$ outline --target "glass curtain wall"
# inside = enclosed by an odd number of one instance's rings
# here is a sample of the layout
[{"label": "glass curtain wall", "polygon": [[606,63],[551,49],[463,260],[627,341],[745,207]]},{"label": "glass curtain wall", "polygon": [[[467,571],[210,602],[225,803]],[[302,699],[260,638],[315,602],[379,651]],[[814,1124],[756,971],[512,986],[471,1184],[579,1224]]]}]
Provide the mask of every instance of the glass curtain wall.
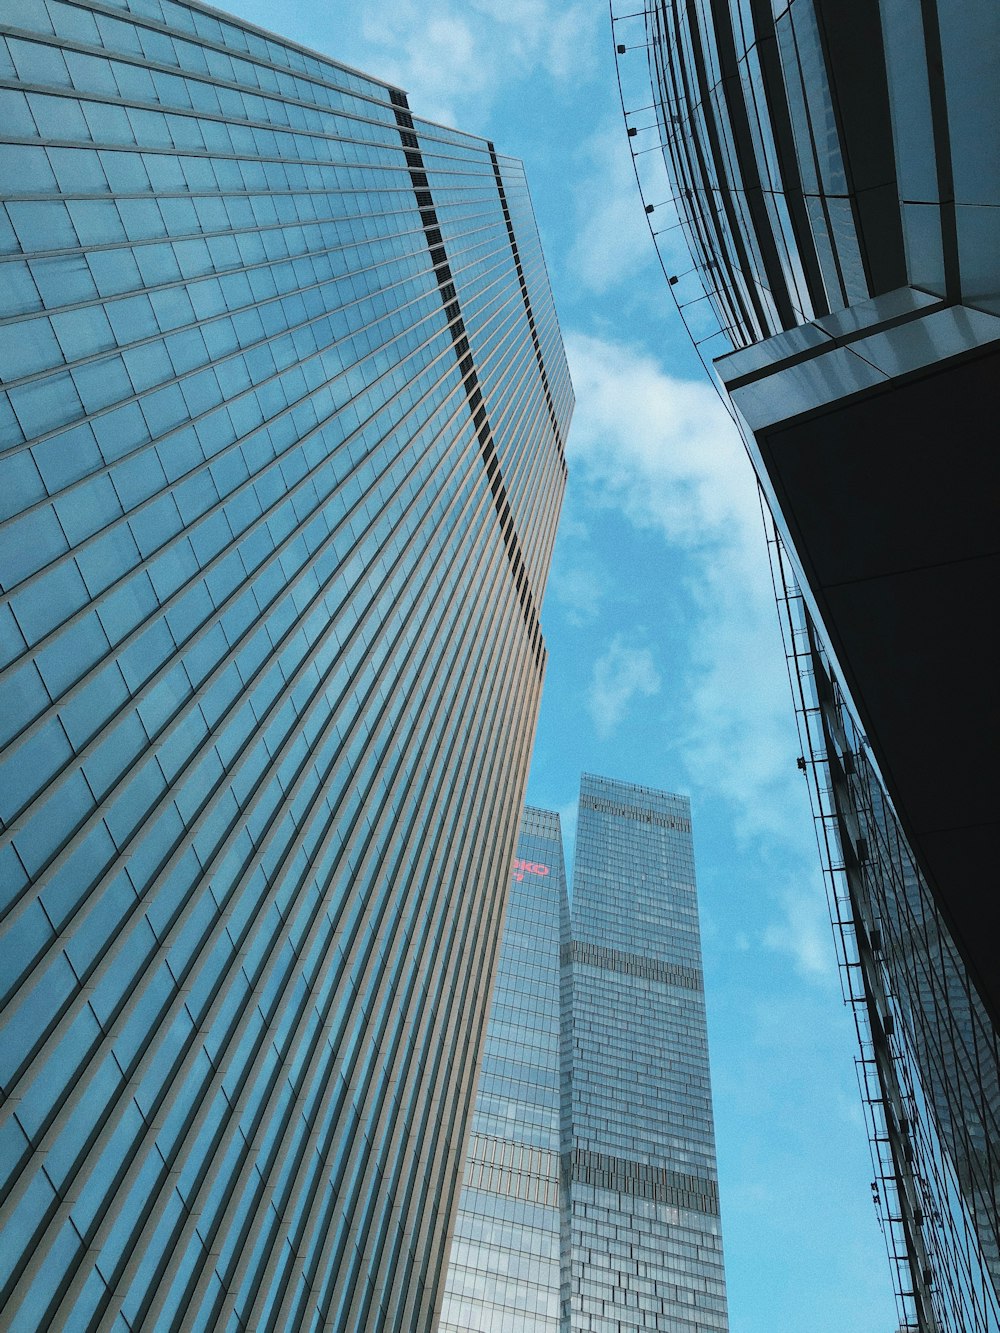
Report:
[{"label": "glass curtain wall", "polygon": [[688,798],[586,774],[582,779],[574,865],[571,940],[562,953],[564,998],[562,1308],[564,1333],[602,1333],[610,1327],[690,1333],[728,1330],[690,811]]},{"label": "glass curtain wall", "polygon": [[524,814],[512,882],[450,1260],[440,1333],[490,1333],[513,1328],[522,1333],[560,1333],[559,1304],[560,945],[567,935],[568,909],[559,816],[528,807]]},{"label": "glass curtain wall", "polygon": [[538,617],[566,472],[562,449],[573,397],[522,168],[487,142],[414,119],[404,92],[201,6],[166,0],[30,0],[4,9],[0,31],[0,506],[0,858],[3,1033],[0,1046],[0,1323],[9,1328],[428,1328],[434,1317],[524,788],[545,658]]}]

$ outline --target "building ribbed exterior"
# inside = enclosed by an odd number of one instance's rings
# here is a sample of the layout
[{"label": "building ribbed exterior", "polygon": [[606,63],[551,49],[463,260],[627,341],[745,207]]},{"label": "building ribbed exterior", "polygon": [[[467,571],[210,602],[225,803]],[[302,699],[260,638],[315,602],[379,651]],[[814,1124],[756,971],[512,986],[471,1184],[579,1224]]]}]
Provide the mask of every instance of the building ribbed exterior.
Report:
[{"label": "building ribbed exterior", "polygon": [[[716,333],[704,332],[704,317],[684,314],[700,343],[730,344],[714,365],[771,511],[776,582],[831,891],[844,936],[842,960],[863,1043],[863,1088],[872,1111],[877,1191],[899,1276],[902,1321],[908,1329],[980,1333],[1000,1329],[1000,975],[994,958],[1000,911],[992,889],[997,831],[991,767],[997,746],[994,670],[982,616],[997,598],[995,388],[1000,370],[1000,100],[995,72],[1000,12],[990,0],[908,4],[805,0],[696,6],[653,0],[615,23],[621,71],[648,64],[643,96],[624,101],[641,184],[643,149],[659,139],[671,204],[695,265],[689,274],[668,272],[681,310],[698,302],[715,312]],[[646,204],[655,231],[664,236],[660,193]]]},{"label": "building ribbed exterior", "polygon": [[436,1315],[545,661],[538,617],[564,484],[571,388],[522,168],[487,142],[415,119],[404,92],[201,6],[165,0],[34,0],[5,9],[0,39],[0,479],[2,1005],[0,1144],[0,1324],[11,1329],[430,1329]]},{"label": "building ribbed exterior", "polygon": [[564,1333],[601,1333],[608,1328],[696,1333],[728,1330],[690,807],[688,798],[585,773],[582,777],[574,865],[570,940],[563,950],[563,1214],[562,1293]]},{"label": "building ribbed exterior", "polygon": [[505,923],[452,1247],[439,1333],[560,1333],[560,948],[568,933],[568,907],[559,816],[530,806],[524,812]]}]

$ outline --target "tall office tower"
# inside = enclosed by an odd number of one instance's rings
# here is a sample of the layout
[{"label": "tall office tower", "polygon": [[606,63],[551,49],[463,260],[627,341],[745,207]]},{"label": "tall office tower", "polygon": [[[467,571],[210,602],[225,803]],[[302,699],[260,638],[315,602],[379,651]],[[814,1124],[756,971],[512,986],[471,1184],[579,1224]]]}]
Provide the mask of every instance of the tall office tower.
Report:
[{"label": "tall office tower", "polygon": [[[875,1138],[892,1251],[903,1258],[899,1285],[906,1326],[971,1333],[1000,1327],[1000,1110],[998,1048],[1000,973],[995,958],[1000,902],[992,891],[997,830],[991,764],[997,745],[994,671],[981,621],[996,597],[996,386],[1000,363],[1000,91],[995,74],[1000,12],[993,0],[930,0],[919,5],[822,0],[695,7],[659,0],[614,20],[629,130],[647,208],[679,305],[703,349],[715,338],[715,367],[777,526],[772,543],[789,656],[798,674],[805,754],[815,759],[817,809],[838,916],[850,921],[844,958],[865,1044],[866,1091],[876,1110]],[[671,237],[684,235],[695,264],[690,277],[676,273]],[[658,182],[645,173],[658,154],[641,152],[659,137],[663,150]],[[661,220],[664,197],[674,200],[678,217]]]},{"label": "tall office tower", "polygon": [[528,807],[523,821],[450,1260],[440,1333],[602,1333],[605,1329],[725,1333],[727,1320],[689,802],[686,798],[586,774],[582,779],[571,914],[567,906],[559,817]]},{"label": "tall office tower", "polygon": [[538,616],[564,481],[563,443],[572,394],[522,169],[487,142],[414,119],[403,92],[201,6],[170,0],[30,0],[4,9],[0,50],[2,318],[0,322],[3,686],[0,788],[4,1030],[0,1044],[0,1324],[15,1329],[428,1329],[437,1303],[544,665]]},{"label": "tall office tower", "polygon": [[439,1333],[560,1333],[560,948],[568,932],[568,910],[559,815],[529,807],[525,810],[507,910],[449,1267]]},{"label": "tall office tower", "polygon": [[564,949],[563,1166],[566,1191],[563,1203],[562,1290],[564,1333],[599,1333],[608,1328],[698,1333],[728,1329],[724,1280],[704,998],[689,803],[687,798],[586,774],[582,777],[573,879],[571,940]]}]

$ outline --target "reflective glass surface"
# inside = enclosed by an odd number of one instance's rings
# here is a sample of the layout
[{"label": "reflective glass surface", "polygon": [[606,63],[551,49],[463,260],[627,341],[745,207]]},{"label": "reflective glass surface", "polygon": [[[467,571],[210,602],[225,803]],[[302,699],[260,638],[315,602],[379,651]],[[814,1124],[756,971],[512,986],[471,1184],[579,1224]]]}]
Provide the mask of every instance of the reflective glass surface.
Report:
[{"label": "reflective glass surface", "polygon": [[687,798],[586,774],[582,779],[573,882],[571,943],[564,952],[563,1157],[566,1180],[562,1265],[564,1329],[573,1333],[600,1333],[620,1329],[694,1333],[728,1329],[724,1280],[705,1015],[689,803]]},{"label": "reflective glass surface", "polygon": [[[615,17],[621,38],[631,18],[645,26],[652,97],[673,200],[705,293],[736,352],[717,362],[792,570],[774,581],[782,607],[797,602],[799,583],[816,612],[815,538],[839,505],[829,485],[810,517],[796,505],[772,451],[779,421],[798,417],[806,446],[818,445],[827,421],[850,400],[899,404],[899,435],[918,456],[904,398],[918,375],[946,413],[971,397],[958,389],[960,328],[976,328],[977,354],[995,352],[1000,301],[1000,183],[995,128],[1000,121],[1000,88],[993,69],[1000,33],[1000,8],[991,0],[913,5],[855,0],[733,0],[716,4],[658,1]],[[893,571],[961,569],[953,585],[926,583],[914,598],[913,625],[885,635],[878,679],[856,669],[880,617],[859,617],[850,631],[824,598],[826,626],[808,616],[788,628],[788,659],[808,682],[799,689],[803,732],[821,777],[814,790],[839,920],[850,938],[844,974],[859,1017],[862,1080],[904,1326],[927,1332],[998,1329],[998,1054],[992,960],[976,941],[991,939],[989,897],[973,887],[989,880],[989,823],[975,803],[988,781],[955,782],[990,745],[979,738],[993,702],[989,686],[967,706],[973,724],[951,712],[934,666],[914,734],[948,737],[937,753],[884,740],[890,700],[912,676],[915,641],[950,644],[953,637],[928,625],[941,609],[967,605],[969,624],[993,592],[988,575],[977,585],[970,557],[935,556],[933,530],[948,508],[940,502],[928,523],[913,522],[906,554],[885,561]],[[868,477],[844,491],[843,549],[864,562],[871,531],[902,532],[911,509],[889,486],[882,500]],[[957,500],[955,532],[970,531],[968,496],[982,491],[978,468],[988,466],[984,433],[971,424],[956,433],[975,461],[965,467],[926,444],[926,475],[944,477]],[[980,652],[952,647],[965,680],[993,678]],[[834,646],[844,671],[801,647],[813,637]],[[926,786],[919,817],[904,785],[917,774]],[[851,575],[856,589],[875,582],[871,565]],[[624,61],[645,45],[632,38],[617,47]],[[632,136],[643,127],[639,111],[628,111]],[[943,300],[944,308],[911,320],[913,313]],[[871,338],[853,338],[871,320]]]},{"label": "reflective glass surface", "polygon": [[821,761],[829,776],[831,834],[840,856],[832,873],[842,884],[854,936],[847,941],[859,980],[851,989],[867,1019],[862,1069],[874,1092],[876,1150],[882,1142],[879,1184],[889,1225],[905,1231],[895,1246],[897,1260],[910,1259],[901,1282],[915,1324],[954,1333],[996,1333],[1000,1325],[1000,1046],[993,1026],[901,828],[809,622],[802,621],[815,646],[804,684],[815,691],[814,729],[822,735]]},{"label": "reflective glass surface", "polygon": [[686,798],[585,774],[581,787],[572,912],[567,908],[558,815],[529,808],[525,811],[450,1261],[440,1333],[503,1333],[514,1329],[540,1333],[726,1332],[727,1320],[689,806]]},{"label": "reflective glass surface", "polygon": [[[692,255],[723,330],[734,347],[744,347],[780,331],[908,284],[925,288],[941,266],[941,201],[947,190],[948,166],[917,181],[912,169],[914,137],[921,136],[924,163],[933,163],[940,135],[925,112],[937,75],[915,32],[921,20],[899,6],[800,0],[775,5],[745,3],[683,5],[672,1],[644,6],[650,73],[666,164]],[[917,245],[903,201],[932,203],[938,228],[938,256],[926,236]],[[910,70],[904,94],[896,66]]]},{"label": "reflective glass surface", "polygon": [[484,141],[414,120],[404,93],[211,10],[170,0],[25,0],[0,29],[0,376],[0,820],[3,1033],[0,1042],[0,1323],[17,1329],[426,1326],[437,1299],[489,990],[480,968],[500,926],[544,664],[539,607],[565,478],[563,443],[573,397],[521,166]]},{"label": "reflective glass surface", "polygon": [[511,1328],[526,1333],[559,1333],[560,944],[566,933],[568,909],[559,818],[554,814],[528,807],[524,815],[509,900],[449,1266],[439,1333],[500,1333]]}]

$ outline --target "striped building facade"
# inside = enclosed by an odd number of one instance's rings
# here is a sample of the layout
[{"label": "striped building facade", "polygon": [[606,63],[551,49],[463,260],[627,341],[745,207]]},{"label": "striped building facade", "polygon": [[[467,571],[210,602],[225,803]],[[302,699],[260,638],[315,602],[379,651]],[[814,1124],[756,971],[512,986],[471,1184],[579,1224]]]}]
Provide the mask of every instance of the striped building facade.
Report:
[{"label": "striped building facade", "polygon": [[11,1329],[429,1329],[435,1318],[545,662],[538,617],[566,475],[563,448],[573,397],[522,168],[487,142],[415,119],[403,92],[202,6],[170,0],[28,0],[5,12],[0,45],[0,480],[0,719],[0,1022],[0,1323]]}]

